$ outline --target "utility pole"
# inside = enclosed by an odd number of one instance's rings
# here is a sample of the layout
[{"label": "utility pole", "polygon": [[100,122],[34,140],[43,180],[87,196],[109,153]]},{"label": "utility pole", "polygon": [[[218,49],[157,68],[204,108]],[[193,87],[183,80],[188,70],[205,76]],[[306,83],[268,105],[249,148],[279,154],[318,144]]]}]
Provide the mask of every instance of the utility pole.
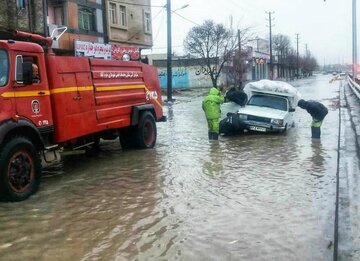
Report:
[{"label": "utility pole", "polygon": [[270,79],[273,80],[273,63],[272,46],[272,21],[271,14],[275,13],[273,12],[265,12],[268,14],[269,18],[268,17],[269,23],[269,30],[270,36],[269,34],[270,50]]},{"label": "utility pole", "polygon": [[299,79],[299,35],[297,32],[296,36],[297,48],[297,79]]},{"label": "utility pole", "polygon": [[357,79],[357,33],[356,12],[357,5],[356,4],[356,0],[353,0],[352,3],[352,38],[353,44],[352,42],[353,64],[353,78],[354,80]]},{"label": "utility pole", "polygon": [[239,89],[242,89],[242,67],[241,46],[241,33],[240,29],[238,29],[238,33],[237,38],[238,36],[238,41],[239,57]]},{"label": "utility pole", "polygon": [[167,6],[166,4],[167,12],[167,102],[172,102],[172,48],[171,29],[171,0],[167,0]]}]

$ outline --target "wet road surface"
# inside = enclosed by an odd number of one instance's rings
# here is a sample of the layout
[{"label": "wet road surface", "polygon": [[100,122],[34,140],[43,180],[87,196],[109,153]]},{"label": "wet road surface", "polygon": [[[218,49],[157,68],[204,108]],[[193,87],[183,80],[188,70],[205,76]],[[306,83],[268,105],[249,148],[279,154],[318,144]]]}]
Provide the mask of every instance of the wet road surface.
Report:
[{"label": "wet road surface", "polygon": [[311,117],[304,111],[297,108],[295,126],[285,135],[246,135],[231,137],[220,137],[220,142],[208,142],[207,137],[207,127],[201,106],[202,97],[192,92],[173,96],[177,101],[171,106],[164,108],[169,120],[165,123],[158,123],[158,138],[156,148],[148,150],[122,151],[117,140],[102,143],[100,153],[90,157],[82,155],[66,159],[57,166],[46,170],[39,192],[26,201],[18,203],[0,203],[0,259],[5,260],[331,260],[333,255],[334,211],[336,184],[337,152],[339,117],[339,82],[329,83],[329,75],[312,79],[302,80],[295,84],[305,99],[314,99],[323,102],[330,110],[323,124],[321,141],[312,142],[310,129]]}]

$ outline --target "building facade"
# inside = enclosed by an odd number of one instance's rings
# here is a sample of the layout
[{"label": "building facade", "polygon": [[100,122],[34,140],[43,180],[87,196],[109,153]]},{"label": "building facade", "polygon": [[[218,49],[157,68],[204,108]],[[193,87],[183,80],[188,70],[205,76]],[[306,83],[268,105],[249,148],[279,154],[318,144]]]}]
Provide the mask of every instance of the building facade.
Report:
[{"label": "building facade", "polygon": [[51,33],[54,29],[62,26],[66,26],[67,30],[59,40],[54,42],[53,47],[59,51],[71,54],[74,54],[74,42],[78,40],[98,43],[102,43],[106,42],[106,33],[104,30],[104,4],[102,0],[77,0],[79,1],[71,0],[47,0],[47,12],[49,33]]},{"label": "building facade", "polygon": [[151,13],[151,0],[106,0],[106,4],[107,30],[109,39],[109,43],[117,45],[128,46],[137,46],[141,48],[149,48],[153,46]]},{"label": "building facade", "polygon": [[[52,48],[59,54],[75,55],[76,41],[92,43],[117,45],[141,48],[152,48],[152,36],[151,13],[151,0],[40,0],[0,0],[0,36],[5,36],[8,30],[19,30],[49,36],[56,28],[67,27],[66,32],[62,35],[60,39],[54,42]],[[55,36],[62,32],[62,30],[55,30]]]},{"label": "building facade", "polygon": [[6,32],[9,30],[18,30],[35,33],[43,35],[47,34],[46,19],[44,15],[46,8],[46,2],[42,0],[0,0],[0,32]]}]

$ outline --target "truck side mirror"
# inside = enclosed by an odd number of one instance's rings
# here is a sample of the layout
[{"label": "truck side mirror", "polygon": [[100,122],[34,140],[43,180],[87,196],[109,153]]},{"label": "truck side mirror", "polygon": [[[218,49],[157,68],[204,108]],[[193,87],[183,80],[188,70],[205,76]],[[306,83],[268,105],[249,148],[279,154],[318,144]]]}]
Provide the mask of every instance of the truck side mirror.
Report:
[{"label": "truck side mirror", "polygon": [[32,63],[33,62],[24,62],[22,63],[23,77],[23,83],[26,85],[32,84],[33,82],[32,64]]}]

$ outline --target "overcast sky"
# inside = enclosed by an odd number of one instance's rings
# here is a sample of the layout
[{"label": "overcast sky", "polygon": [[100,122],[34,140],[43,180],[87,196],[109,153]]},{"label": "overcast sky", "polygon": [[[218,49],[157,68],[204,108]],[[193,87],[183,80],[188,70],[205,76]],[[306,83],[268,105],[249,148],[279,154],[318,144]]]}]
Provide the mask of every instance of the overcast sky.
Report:
[{"label": "overcast sky", "polygon": [[[197,24],[201,24],[207,19],[213,20],[217,23],[222,23],[229,27],[232,19],[234,28],[252,27],[254,32],[261,38],[267,38],[269,33],[267,12],[271,11],[274,19],[273,34],[285,34],[291,38],[293,47],[296,47],[296,34],[299,33],[299,54],[305,54],[305,43],[320,65],[332,63],[352,63],[352,0],[307,0],[190,0],[171,0],[172,10],[176,10],[187,4],[186,8],[176,11],[172,16],[172,41],[173,51],[179,54],[183,54],[183,41],[189,30]],[[165,8],[157,7],[166,5],[166,0],[151,0],[153,21],[153,36],[154,44],[152,53],[166,53],[166,24],[167,20]],[[360,18],[360,12],[357,17]],[[360,22],[357,27],[360,28]]]}]

